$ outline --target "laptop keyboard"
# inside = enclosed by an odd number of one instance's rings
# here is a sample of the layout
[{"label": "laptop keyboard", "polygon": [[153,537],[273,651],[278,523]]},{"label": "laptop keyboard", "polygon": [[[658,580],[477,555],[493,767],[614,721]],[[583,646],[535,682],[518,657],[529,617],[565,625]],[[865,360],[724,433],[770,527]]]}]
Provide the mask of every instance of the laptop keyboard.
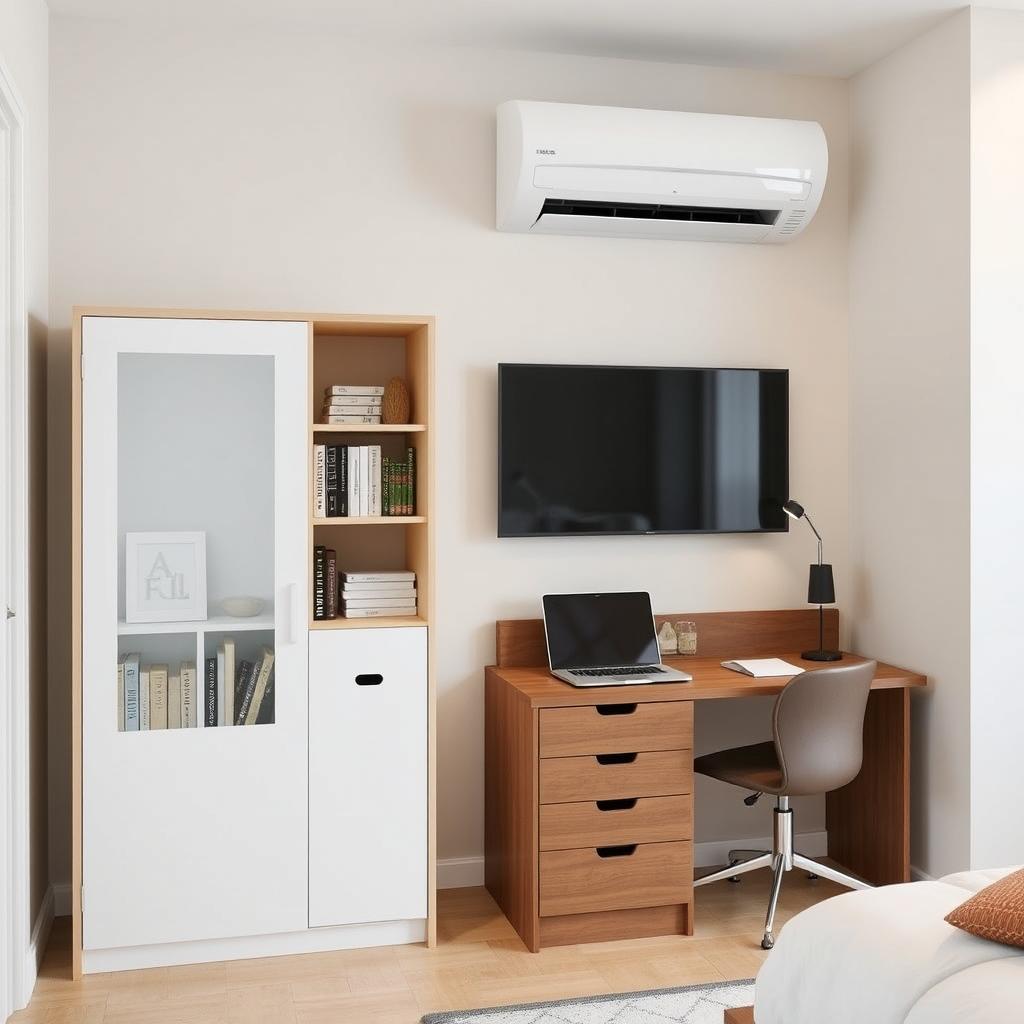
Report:
[{"label": "laptop keyboard", "polygon": [[665,673],[664,669],[658,666],[625,666],[627,667],[577,670],[573,670],[573,674],[581,676],[642,675],[657,673]]}]

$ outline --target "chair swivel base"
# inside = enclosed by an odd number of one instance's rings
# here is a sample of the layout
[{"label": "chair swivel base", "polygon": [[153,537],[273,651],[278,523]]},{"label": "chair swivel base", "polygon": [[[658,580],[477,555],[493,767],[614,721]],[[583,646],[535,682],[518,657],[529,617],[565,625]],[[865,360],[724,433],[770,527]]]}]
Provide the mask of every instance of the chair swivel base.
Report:
[{"label": "chair swivel base", "polygon": [[[789,797],[779,796],[773,816],[773,851],[757,855],[755,851],[741,850],[730,851],[730,866],[695,880],[696,887],[727,879],[732,880],[743,874],[769,866],[773,872],[772,887],[761,945],[762,949],[769,950],[774,946],[774,923],[783,877],[786,872],[798,868],[852,889],[866,889],[872,887],[862,880],[795,852],[793,848],[793,813],[789,806]],[[743,859],[744,854],[756,854],[749,859]],[[734,855],[738,856],[739,862],[733,863]]]}]

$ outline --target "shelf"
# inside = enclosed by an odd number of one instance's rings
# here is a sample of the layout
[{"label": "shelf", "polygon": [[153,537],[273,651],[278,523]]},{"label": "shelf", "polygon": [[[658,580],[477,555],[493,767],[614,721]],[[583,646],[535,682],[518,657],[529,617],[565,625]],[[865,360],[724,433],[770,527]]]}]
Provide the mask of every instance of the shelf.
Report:
[{"label": "shelf", "polygon": [[314,423],[312,428],[315,433],[329,432],[334,433],[401,433],[422,432],[426,430],[426,425],[422,424],[330,424]]},{"label": "shelf", "polygon": [[391,516],[369,517],[343,517],[313,518],[313,526],[382,525],[421,524],[427,522],[426,517],[420,516]]},{"label": "shelf", "polygon": [[393,627],[404,626],[419,627],[428,625],[428,619],[418,615],[409,616],[386,616],[359,618],[351,618],[339,617],[334,619],[314,620],[309,623],[309,629],[314,630],[351,629]]},{"label": "shelf", "polygon": [[234,617],[225,615],[217,616],[203,620],[167,622],[130,623],[118,621],[117,631],[119,635],[193,634],[200,632],[239,632],[263,630],[273,630],[275,627],[273,609],[251,617]]}]

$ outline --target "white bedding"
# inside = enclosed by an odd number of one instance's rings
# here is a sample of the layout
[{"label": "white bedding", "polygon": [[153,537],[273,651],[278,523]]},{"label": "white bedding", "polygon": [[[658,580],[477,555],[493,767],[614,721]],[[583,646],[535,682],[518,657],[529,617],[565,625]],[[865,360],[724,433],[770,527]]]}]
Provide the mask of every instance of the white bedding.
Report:
[{"label": "white bedding", "polygon": [[971,936],[945,923],[944,916],[975,892],[1017,868],[958,873],[939,880],[846,893],[811,907],[787,923],[757,977],[754,1018],[758,1024],[977,1024],[1024,1019],[1024,951]]}]

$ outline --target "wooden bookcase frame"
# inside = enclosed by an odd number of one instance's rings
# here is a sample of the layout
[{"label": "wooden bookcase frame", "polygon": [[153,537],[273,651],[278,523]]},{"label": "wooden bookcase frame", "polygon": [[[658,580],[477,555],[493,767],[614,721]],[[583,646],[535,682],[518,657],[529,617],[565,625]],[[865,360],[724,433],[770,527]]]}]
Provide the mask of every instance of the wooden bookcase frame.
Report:
[{"label": "wooden bookcase frame", "polygon": [[[113,317],[307,322],[310,416],[307,444],[309,535],[313,540],[343,528],[356,538],[365,531],[394,531],[395,544],[402,540],[406,566],[417,573],[418,615],[414,617],[312,621],[312,592],[309,596],[309,628],[383,628],[421,625],[430,629],[434,612],[435,535],[431,512],[434,506],[434,466],[435,320],[432,316],[384,315],[76,306],[72,312],[72,447],[71,453],[72,541],[72,740],[72,974],[76,980],[82,977],[83,958],[82,757],[82,551],[82,389],[83,375],[82,322],[84,317]],[[315,435],[406,435],[416,455],[416,516],[363,519],[319,520],[313,517],[312,453]],[[335,364],[323,354],[333,349],[342,354],[346,343],[359,343],[365,370],[368,344],[375,340],[403,354],[402,369],[410,389],[414,424],[349,426],[316,424],[321,403],[317,372]],[[427,689],[428,707],[428,840],[426,945],[436,945],[436,660],[433,639],[428,633]],[[376,383],[372,379],[352,383]]]}]

